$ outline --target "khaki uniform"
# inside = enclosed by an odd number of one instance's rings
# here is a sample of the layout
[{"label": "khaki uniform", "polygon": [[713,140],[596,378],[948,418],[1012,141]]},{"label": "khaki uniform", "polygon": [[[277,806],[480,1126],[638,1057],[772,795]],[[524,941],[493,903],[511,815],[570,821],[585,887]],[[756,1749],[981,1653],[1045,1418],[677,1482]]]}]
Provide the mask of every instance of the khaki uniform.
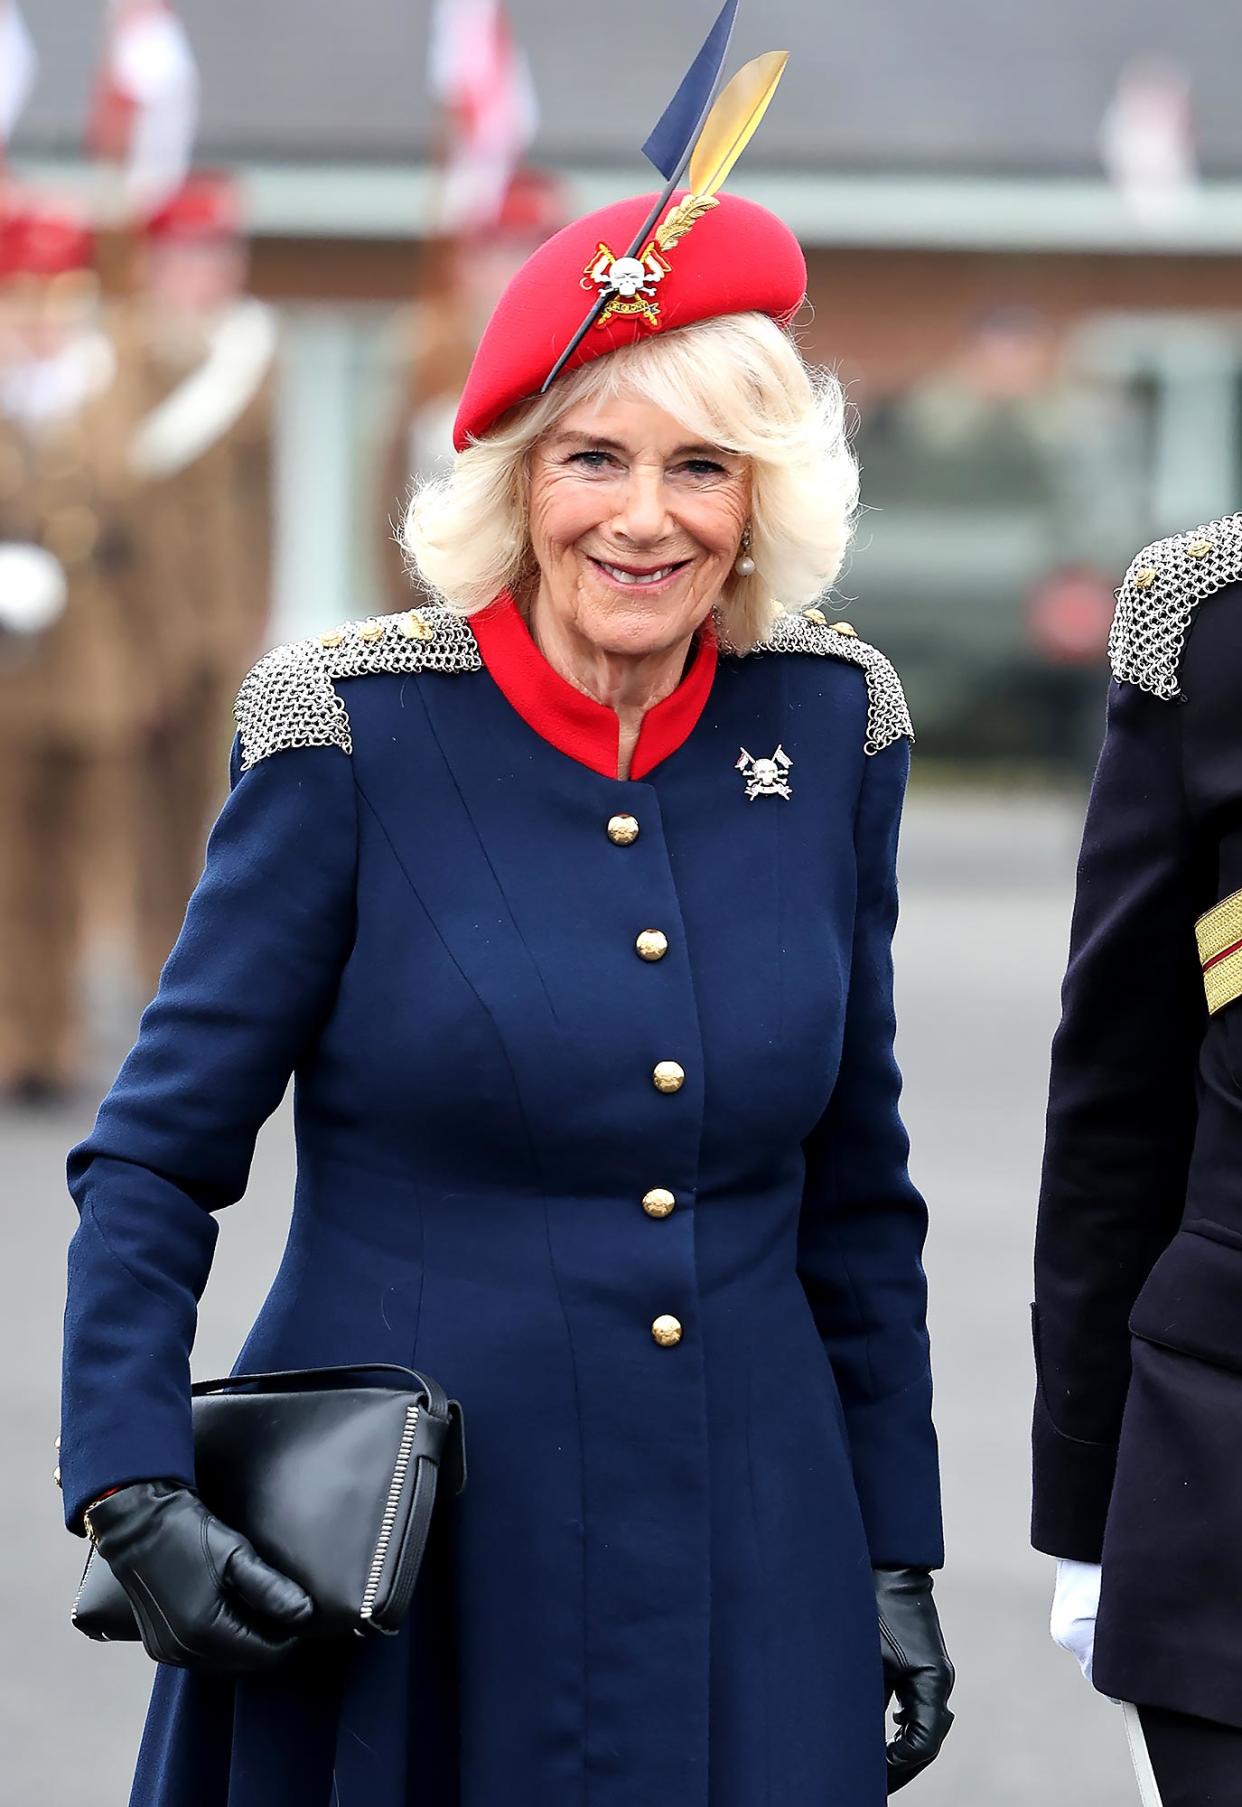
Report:
[{"label": "khaki uniform", "polygon": [[271,601],[273,395],[275,334],[270,311],[253,301],[234,308],[227,330],[238,329],[235,355],[219,339],[177,340],[135,309],[130,319],[125,352],[145,407],[130,460],[144,481],[138,520],[150,609],[161,617],[161,703],[133,772],[134,841],[139,879],[136,896],[138,957],[143,978],[153,984],[179,930],[187,899],[200,873],[207,828],[226,786],[233,702],[239,683],[266,643]]},{"label": "khaki uniform", "polygon": [[443,296],[411,304],[393,322],[397,347],[395,385],[399,401],[381,450],[379,523],[384,545],[383,578],[387,611],[397,613],[418,599],[419,586],[406,570],[399,539],[413,480],[445,467],[453,455],[451,432],[458,399],[468,374],[476,343],[468,312]]},{"label": "khaki uniform", "polygon": [[[67,600],[63,614],[41,634],[0,636],[0,1087],[28,1081],[56,1086],[73,1080],[79,1060],[78,989],[87,882],[101,879],[100,849],[113,837],[100,816],[104,798],[117,794],[111,778],[132,757],[159,665],[158,624],[148,619],[134,519],[134,485],[127,474],[126,455],[135,420],[132,394],[116,374],[70,409],[32,423],[0,416],[0,541],[43,546],[66,572]],[[100,334],[96,348],[106,358],[108,347]]]}]

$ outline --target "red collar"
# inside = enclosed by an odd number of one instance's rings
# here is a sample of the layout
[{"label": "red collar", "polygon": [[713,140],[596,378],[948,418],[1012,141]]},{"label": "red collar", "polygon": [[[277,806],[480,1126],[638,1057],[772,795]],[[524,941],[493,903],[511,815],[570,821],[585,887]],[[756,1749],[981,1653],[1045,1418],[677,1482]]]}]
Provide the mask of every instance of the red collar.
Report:
[{"label": "red collar", "polygon": [[[614,710],[577,690],[550,665],[535,645],[511,595],[506,592],[469,620],[485,666],[505,698],[530,727],[558,750],[605,777],[617,778],[620,721]],[[709,627],[701,630],[694,662],[675,690],[645,713],[631,762],[630,779],[641,780],[686,741],[701,715],[712,686],[717,660],[716,640]]]}]

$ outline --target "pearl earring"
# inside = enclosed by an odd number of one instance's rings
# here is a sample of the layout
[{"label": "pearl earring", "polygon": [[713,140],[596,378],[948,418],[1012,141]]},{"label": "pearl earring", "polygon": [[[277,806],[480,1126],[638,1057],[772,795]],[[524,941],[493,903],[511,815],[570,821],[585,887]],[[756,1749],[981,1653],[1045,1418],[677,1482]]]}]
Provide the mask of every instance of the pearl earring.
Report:
[{"label": "pearl earring", "polygon": [[753,575],[756,568],[754,559],[748,555],[751,541],[751,530],[749,524],[743,530],[740,543],[740,553],[735,562],[735,572],[742,577],[748,577]]}]

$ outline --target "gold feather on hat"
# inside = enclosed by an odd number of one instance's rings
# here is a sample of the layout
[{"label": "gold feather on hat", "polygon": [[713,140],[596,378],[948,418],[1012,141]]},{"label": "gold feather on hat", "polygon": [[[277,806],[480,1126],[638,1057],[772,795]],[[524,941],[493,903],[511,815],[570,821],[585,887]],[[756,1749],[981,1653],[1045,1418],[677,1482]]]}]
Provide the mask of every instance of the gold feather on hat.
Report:
[{"label": "gold feather on hat", "polygon": [[670,212],[655,234],[655,243],[660,250],[666,251],[686,235],[695,222],[718,204],[715,198],[704,195],[690,194]]},{"label": "gold feather on hat", "polygon": [[655,233],[655,242],[662,251],[677,243],[703,215],[719,204],[712,197],[722,185],[761,122],[788,63],[788,51],[774,51],[761,54],[737,71],[713,104],[691,154],[688,175],[689,193],[667,216]]}]

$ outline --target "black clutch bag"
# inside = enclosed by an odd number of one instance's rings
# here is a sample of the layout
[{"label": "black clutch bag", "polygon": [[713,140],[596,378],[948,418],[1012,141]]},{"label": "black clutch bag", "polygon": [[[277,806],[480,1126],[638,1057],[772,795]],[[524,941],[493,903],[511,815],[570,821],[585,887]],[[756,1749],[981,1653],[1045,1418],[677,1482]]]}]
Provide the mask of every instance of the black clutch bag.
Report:
[{"label": "black clutch bag", "polygon": [[[246,1375],[196,1384],[192,1390],[196,1490],[210,1511],[250,1540],[263,1559],[297,1581],[316,1604],[308,1635],[322,1637],[396,1631],[412,1597],[430,1525],[440,1469],[457,1492],[466,1483],[462,1411],[433,1379],[403,1367],[371,1365]],[[93,1545],[71,1614],[75,1627],[94,1640],[138,1640],[139,1632],[127,1596]],[[366,1375],[395,1377],[381,1385],[365,1385]]]}]

